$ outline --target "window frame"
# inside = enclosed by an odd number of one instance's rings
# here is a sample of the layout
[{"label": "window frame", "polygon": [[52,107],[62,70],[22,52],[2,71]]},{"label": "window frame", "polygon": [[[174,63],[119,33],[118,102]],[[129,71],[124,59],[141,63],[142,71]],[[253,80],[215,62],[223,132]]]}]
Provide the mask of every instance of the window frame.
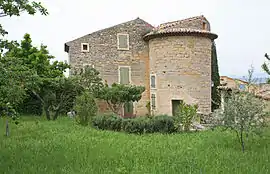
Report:
[{"label": "window frame", "polygon": [[[81,52],[89,52],[89,43],[81,43]],[[85,44],[87,46],[87,50],[84,50],[83,48]]]},{"label": "window frame", "polygon": [[[122,50],[126,51],[130,49],[129,40],[129,34],[127,33],[118,33],[117,36],[117,48],[118,50]],[[127,36],[127,48],[122,48],[118,47],[121,45],[119,44],[120,42],[119,36],[123,35]]]},{"label": "window frame", "polygon": [[[157,107],[157,97],[156,93],[151,93],[150,100],[151,101],[150,104],[151,111],[156,111]],[[155,103],[155,107],[153,109],[153,96],[152,98],[153,94],[155,96],[154,99]]]},{"label": "window frame", "polygon": [[123,68],[128,68],[129,70],[129,84],[132,84],[131,73],[131,66],[120,66],[122,65],[118,66],[118,83],[120,84],[121,79],[121,75],[120,72],[121,74],[120,69]]},{"label": "window frame", "polygon": [[[150,74],[150,88],[153,89],[157,89],[157,83],[156,74]],[[154,76],[155,80],[154,78],[155,87],[152,87],[152,78],[151,80],[152,76]]]}]

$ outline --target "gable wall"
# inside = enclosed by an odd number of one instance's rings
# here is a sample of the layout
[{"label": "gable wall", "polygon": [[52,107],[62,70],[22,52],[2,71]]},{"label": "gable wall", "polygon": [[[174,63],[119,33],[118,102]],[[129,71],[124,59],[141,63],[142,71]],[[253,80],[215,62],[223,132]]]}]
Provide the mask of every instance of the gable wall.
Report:
[{"label": "gable wall", "polygon": [[[100,73],[102,78],[107,81],[109,85],[119,80],[118,73],[118,66],[130,66],[131,70],[131,83],[137,85],[142,85],[146,87],[146,90],[143,94],[142,98],[135,106],[135,112],[138,115],[145,115],[147,111],[146,104],[149,100],[149,66],[148,43],[142,40],[142,36],[148,32],[152,28],[143,21],[139,19],[135,19],[137,20],[132,21],[99,31],[75,40],[69,43],[69,57],[71,68],[71,74],[77,69],[82,68],[84,64],[94,64],[95,69],[97,69]],[[121,51],[117,49],[117,33],[125,33],[129,34],[129,46],[130,46],[128,51]],[[89,43],[89,52],[85,53],[81,51],[81,43]]]}]

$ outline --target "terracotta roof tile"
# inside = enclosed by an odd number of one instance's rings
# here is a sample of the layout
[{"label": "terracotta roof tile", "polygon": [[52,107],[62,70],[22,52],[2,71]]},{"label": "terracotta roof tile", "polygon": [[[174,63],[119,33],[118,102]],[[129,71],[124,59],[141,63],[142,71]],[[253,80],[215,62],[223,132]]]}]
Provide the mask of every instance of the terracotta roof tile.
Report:
[{"label": "terracotta roof tile", "polygon": [[188,28],[154,28],[153,30],[144,36],[144,39],[147,40],[151,39],[152,37],[156,37],[162,35],[201,35],[209,38],[215,40],[218,36],[215,34],[205,30],[201,30]]}]

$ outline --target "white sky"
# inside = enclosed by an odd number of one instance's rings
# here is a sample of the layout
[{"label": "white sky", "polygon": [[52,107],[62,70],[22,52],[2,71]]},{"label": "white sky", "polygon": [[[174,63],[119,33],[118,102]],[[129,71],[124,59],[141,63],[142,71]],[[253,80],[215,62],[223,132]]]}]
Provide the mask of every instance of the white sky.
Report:
[{"label": "white sky", "polygon": [[38,46],[42,43],[48,46],[49,52],[59,60],[67,60],[67,53],[64,52],[64,43],[95,31],[139,17],[155,26],[161,23],[177,20],[199,15],[203,15],[210,21],[212,32],[217,33],[220,37],[216,40],[220,75],[231,75],[242,76],[247,74],[247,70],[252,63],[254,65],[256,73],[262,73],[261,65],[264,61],[264,53],[268,52],[270,54],[270,0],[172,0],[75,0],[41,0],[50,13],[49,17],[40,15],[30,16],[25,14],[19,17],[10,17],[1,18],[0,22],[9,33],[8,38],[14,40],[21,40],[25,33],[29,33],[35,45]]}]

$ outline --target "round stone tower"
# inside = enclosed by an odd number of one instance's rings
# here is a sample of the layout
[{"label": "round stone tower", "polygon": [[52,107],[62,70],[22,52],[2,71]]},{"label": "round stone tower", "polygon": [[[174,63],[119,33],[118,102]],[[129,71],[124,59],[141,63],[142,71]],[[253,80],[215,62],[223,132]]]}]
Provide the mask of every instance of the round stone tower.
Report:
[{"label": "round stone tower", "polygon": [[204,16],[200,16],[178,21],[172,22],[160,25],[151,32],[145,35],[144,39],[149,42],[150,75],[150,92],[152,111],[156,114],[163,114],[174,115],[177,107],[183,102],[190,104],[198,104],[198,111],[204,114],[209,114],[211,111],[211,90],[212,86],[211,75],[211,48],[213,40],[217,38],[217,35],[210,32],[210,25]]}]

